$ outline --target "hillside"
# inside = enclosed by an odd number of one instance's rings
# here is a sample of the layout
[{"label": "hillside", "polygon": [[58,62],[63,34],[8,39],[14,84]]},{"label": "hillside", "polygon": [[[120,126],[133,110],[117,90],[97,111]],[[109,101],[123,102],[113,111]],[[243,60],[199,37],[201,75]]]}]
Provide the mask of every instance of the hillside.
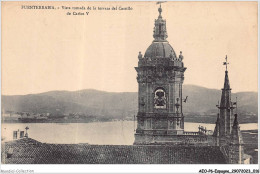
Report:
[{"label": "hillside", "polygon": [[[50,113],[54,115],[60,114],[79,113],[83,113],[84,115],[102,117],[109,117],[118,119],[132,118],[137,112],[137,92],[124,92],[122,93],[106,92],[88,89],[89,90],[71,91],[52,91],[38,94],[20,95],[8,96],[2,95],[2,107],[6,111],[10,111],[36,113]],[[183,85],[183,96],[188,96],[188,102],[184,103],[183,110],[187,117],[194,115],[212,115],[215,121],[215,114],[217,110],[215,106],[220,99],[221,95],[221,90],[212,89],[191,85]],[[245,115],[256,115],[253,117],[257,117],[258,105],[256,92],[241,92],[232,94],[233,100],[234,102],[237,95],[238,100],[239,112]]]}]

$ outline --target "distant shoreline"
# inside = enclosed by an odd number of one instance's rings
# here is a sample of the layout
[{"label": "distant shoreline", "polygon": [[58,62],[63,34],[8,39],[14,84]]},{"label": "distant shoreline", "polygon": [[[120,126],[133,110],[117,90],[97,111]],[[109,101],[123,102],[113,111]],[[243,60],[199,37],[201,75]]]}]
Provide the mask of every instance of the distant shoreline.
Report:
[{"label": "distant shoreline", "polygon": [[[122,121],[134,121],[134,119],[125,119],[125,120],[106,117],[100,117],[102,118],[96,117],[94,118],[96,119],[86,119],[88,118],[82,119],[67,119],[58,118],[60,119],[55,119],[35,120],[26,121],[16,120],[5,120],[2,116],[1,122],[4,123],[90,123],[103,122]],[[202,123],[215,124],[217,116],[201,116],[197,115],[195,116],[186,116],[185,118],[185,122],[198,123]],[[248,117],[241,116],[239,119],[239,123],[241,124],[250,123],[258,123],[258,117],[250,117],[250,119],[246,118]]]},{"label": "distant shoreline", "polygon": [[[42,122],[44,121],[40,122],[27,122],[11,121],[3,121],[2,119],[2,124],[24,124],[22,123],[26,124],[27,123],[31,124],[38,123],[36,124],[43,123],[56,123],[61,124],[65,123],[63,124],[78,123],[101,123],[112,122],[129,121],[135,121],[133,120],[115,120],[99,121],[94,121],[86,122],[88,121],[79,122],[76,121],[72,122],[74,121],[68,122],[57,121],[53,122],[49,121]],[[200,122],[193,120],[194,121],[190,120],[186,120],[185,123],[193,123],[210,124],[215,124],[215,122]],[[258,124],[258,122],[241,122],[243,123],[239,123],[242,124]]]}]

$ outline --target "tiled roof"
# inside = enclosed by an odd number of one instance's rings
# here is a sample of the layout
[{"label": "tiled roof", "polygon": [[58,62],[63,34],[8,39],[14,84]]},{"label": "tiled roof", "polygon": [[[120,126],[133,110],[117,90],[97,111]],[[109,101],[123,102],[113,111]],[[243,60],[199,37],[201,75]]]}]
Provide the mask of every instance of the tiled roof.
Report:
[{"label": "tiled roof", "polygon": [[[38,142],[29,138],[5,143],[2,147],[2,163],[11,164],[213,164],[218,163],[216,164],[226,163],[223,155],[218,147],[208,146],[204,147],[186,146],[165,146],[153,145],[149,146],[129,145],[102,145],[74,144],[47,144]],[[7,158],[6,156],[9,148],[13,148],[13,153],[11,157]]]}]

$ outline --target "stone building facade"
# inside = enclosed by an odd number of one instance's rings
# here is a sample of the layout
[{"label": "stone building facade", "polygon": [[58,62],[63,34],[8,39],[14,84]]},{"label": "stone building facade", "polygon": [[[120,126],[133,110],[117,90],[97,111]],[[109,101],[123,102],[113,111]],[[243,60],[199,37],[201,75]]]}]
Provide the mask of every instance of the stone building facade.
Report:
[{"label": "stone building facade", "polygon": [[135,143],[138,144],[165,141],[171,141],[171,135],[184,135],[184,117],[182,111],[183,101],[182,90],[182,86],[184,78],[184,73],[186,69],[183,63],[183,57],[182,52],[177,58],[175,51],[166,39],[167,39],[166,21],[161,16],[162,9],[160,6],[158,19],[155,20],[154,32],[153,37],[154,39],[152,43],[145,52],[144,57],[139,51],[138,59],[139,57],[138,67],[136,67],[139,92],[138,101],[139,101],[137,118],[138,122],[137,128],[135,136],[136,140]]},{"label": "stone building facade", "polygon": [[137,126],[134,145],[169,145],[174,146],[178,145],[193,146],[198,147],[203,146],[218,147],[225,157],[226,163],[237,164],[242,164],[244,160],[243,142],[237,119],[237,114],[234,114],[235,102],[232,102],[231,97],[231,90],[228,75],[227,66],[228,62],[223,62],[226,67],[224,84],[224,88],[222,89],[221,102],[218,106],[219,111],[217,118],[215,129],[213,134],[209,132],[204,128],[199,127],[199,132],[185,132],[184,127],[183,102],[187,102],[187,96],[186,98],[182,96],[182,87],[184,79],[184,73],[186,69],[184,66],[182,51],[177,58],[174,50],[167,40],[166,21],[161,17],[162,9],[160,5],[159,10],[159,15],[155,22],[153,34],[154,39],[152,43],[145,52],[144,57],[139,51],[138,60],[138,67],[135,68],[137,72],[138,92],[138,103]]}]

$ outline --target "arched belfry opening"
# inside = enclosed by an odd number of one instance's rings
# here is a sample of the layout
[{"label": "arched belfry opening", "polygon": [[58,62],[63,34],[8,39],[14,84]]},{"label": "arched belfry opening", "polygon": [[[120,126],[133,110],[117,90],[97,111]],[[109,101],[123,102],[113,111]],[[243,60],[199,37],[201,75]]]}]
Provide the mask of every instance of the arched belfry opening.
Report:
[{"label": "arched belfry opening", "polygon": [[154,108],[157,109],[166,109],[167,103],[167,99],[166,90],[165,92],[164,88],[160,87],[158,89],[157,87],[154,93]]}]

